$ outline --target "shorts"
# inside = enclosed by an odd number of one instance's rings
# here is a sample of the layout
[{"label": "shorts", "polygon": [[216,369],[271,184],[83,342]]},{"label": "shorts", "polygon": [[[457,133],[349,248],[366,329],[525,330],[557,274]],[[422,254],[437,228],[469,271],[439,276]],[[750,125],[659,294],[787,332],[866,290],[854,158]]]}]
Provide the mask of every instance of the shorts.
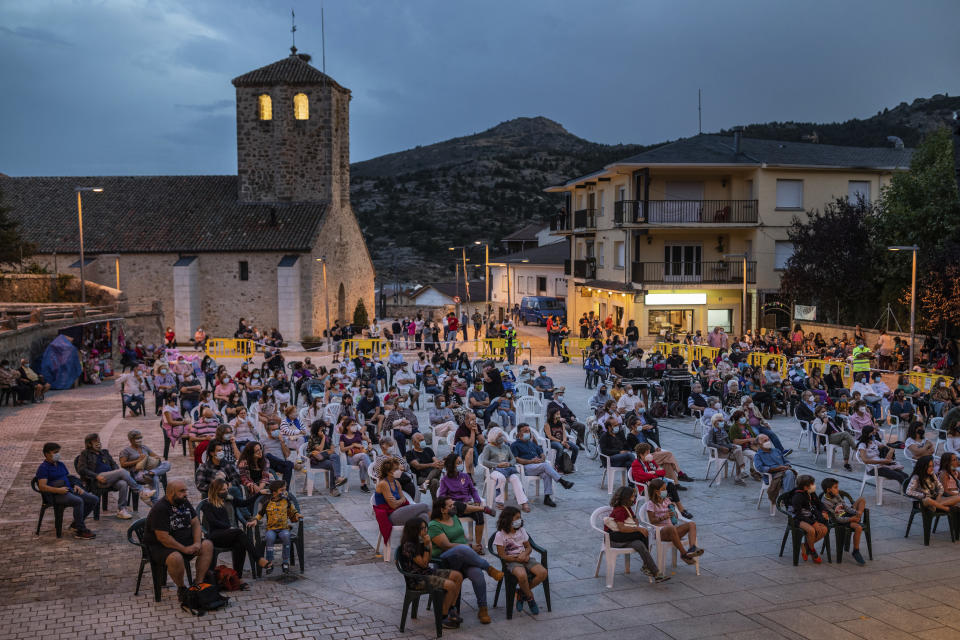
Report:
[{"label": "shorts", "polygon": [[152,561],[157,564],[165,564],[167,557],[173,553],[181,553],[186,564],[194,556],[185,554],[174,549],[160,545],[148,545],[149,554]]},{"label": "shorts", "polygon": [[424,591],[431,590],[443,589],[443,582],[448,579],[452,571],[448,569],[435,569],[432,574],[419,576],[415,579],[411,579],[409,587],[414,590]]},{"label": "shorts", "polygon": [[512,562],[507,562],[505,565],[505,571],[512,573],[514,569],[522,567],[526,569],[529,578],[532,574],[532,568],[540,564],[531,557],[526,563]]}]

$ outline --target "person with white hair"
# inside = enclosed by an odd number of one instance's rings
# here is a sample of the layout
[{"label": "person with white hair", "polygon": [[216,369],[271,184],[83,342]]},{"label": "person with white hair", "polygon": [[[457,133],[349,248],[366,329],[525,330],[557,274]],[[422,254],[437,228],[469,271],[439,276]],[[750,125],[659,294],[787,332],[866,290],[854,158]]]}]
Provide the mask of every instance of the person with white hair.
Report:
[{"label": "person with white hair", "polygon": [[738,485],[745,485],[744,478],[746,474],[744,457],[741,448],[734,445],[729,438],[727,420],[723,414],[718,413],[711,418],[711,428],[707,440],[708,446],[715,447],[719,455],[735,462],[736,470],[734,483]]},{"label": "person with white hair", "polygon": [[523,511],[527,513],[531,510],[523,487],[523,483],[517,466],[516,459],[507,441],[506,435],[500,427],[493,427],[488,433],[486,445],[480,458],[480,463],[489,469],[490,479],[494,484],[494,500],[498,509],[504,509],[505,484],[509,481],[517,501]]}]

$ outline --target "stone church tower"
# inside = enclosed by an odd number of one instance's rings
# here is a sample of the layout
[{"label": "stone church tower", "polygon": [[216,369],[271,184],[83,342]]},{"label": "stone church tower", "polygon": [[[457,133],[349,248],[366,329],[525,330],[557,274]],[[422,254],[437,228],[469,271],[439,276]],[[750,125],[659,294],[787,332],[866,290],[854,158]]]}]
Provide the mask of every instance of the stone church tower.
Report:
[{"label": "stone church tower", "polygon": [[328,202],[336,206],[349,201],[349,113],[350,91],[310,65],[309,57],[292,49],[291,56],[235,78],[237,118],[237,138],[239,201],[246,202]]}]

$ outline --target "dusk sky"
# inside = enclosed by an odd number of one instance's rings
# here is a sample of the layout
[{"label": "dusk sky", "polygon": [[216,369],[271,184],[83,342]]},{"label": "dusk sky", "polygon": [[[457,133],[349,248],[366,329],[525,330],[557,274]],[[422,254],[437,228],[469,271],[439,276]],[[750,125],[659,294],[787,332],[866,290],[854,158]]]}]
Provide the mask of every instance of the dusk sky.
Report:
[{"label": "dusk sky", "polygon": [[[354,161],[483,130],[513,117],[543,115],[559,122],[576,135],[598,142],[651,143],[697,133],[697,88],[703,88],[703,130],[774,120],[834,121],[867,116],[913,98],[960,91],[960,3],[956,0],[878,0],[805,2],[674,0],[518,0],[473,2],[446,0],[325,0],[327,70],[332,77],[351,90],[351,142]],[[289,55],[291,5],[297,12],[297,46],[321,66],[320,0],[4,0],[0,5],[0,122],[0,172],[12,175],[228,174],[236,173],[234,91],[231,78]]]}]

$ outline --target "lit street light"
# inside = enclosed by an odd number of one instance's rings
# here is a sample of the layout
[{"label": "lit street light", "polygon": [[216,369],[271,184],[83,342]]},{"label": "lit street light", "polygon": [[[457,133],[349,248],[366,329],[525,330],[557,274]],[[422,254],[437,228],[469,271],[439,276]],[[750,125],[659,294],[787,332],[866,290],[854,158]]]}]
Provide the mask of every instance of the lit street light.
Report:
[{"label": "lit street light", "polygon": [[78,218],[79,226],[80,256],[81,295],[81,304],[85,305],[86,301],[85,290],[85,280],[84,263],[85,259],[84,252],[83,227],[81,192],[91,192],[100,193],[104,191],[102,187],[78,187],[74,187],[77,195]]},{"label": "lit street light", "polygon": [[909,361],[908,370],[912,370],[914,362],[915,315],[916,287],[916,279],[917,253],[919,248],[916,244],[912,246],[889,246],[887,250],[894,251],[912,251],[912,257],[911,296],[910,321],[910,332]]}]

